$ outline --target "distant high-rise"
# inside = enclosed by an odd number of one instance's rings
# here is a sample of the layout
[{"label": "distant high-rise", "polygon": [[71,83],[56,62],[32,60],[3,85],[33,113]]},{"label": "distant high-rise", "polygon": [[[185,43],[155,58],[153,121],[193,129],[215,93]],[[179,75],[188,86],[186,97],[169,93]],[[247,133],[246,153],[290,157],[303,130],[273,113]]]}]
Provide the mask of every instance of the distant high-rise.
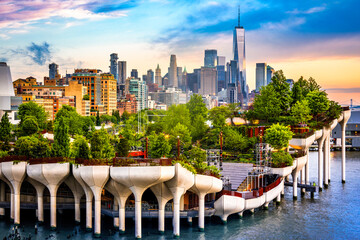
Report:
[{"label": "distant high-rise", "polygon": [[142,82],[143,80],[146,84],[147,82],[147,75],[143,74],[145,75],[142,75]]},{"label": "distant high-rise", "polygon": [[181,87],[182,83],[182,67],[177,67],[177,77],[178,87]]},{"label": "distant high-rise", "polygon": [[267,68],[267,84],[268,84],[270,83],[275,71],[272,67],[268,65]]},{"label": "distant high-rise", "polygon": [[267,64],[265,63],[256,63],[256,92],[259,92],[261,88],[262,87],[267,85]]},{"label": "distant high-rise", "polygon": [[127,78],[126,61],[119,61],[118,64],[118,71],[119,79],[118,84],[125,84],[126,78]]},{"label": "distant high-rise", "polygon": [[168,75],[168,86],[173,87],[178,87],[177,72],[177,68],[176,55],[171,55],[170,60],[170,65]]},{"label": "distant high-rise", "polygon": [[213,50],[205,50],[204,65],[204,67],[216,67],[217,63],[216,64],[217,56],[217,50],[211,49]]},{"label": "distant high-rise", "polygon": [[137,69],[132,69],[131,73],[131,77],[138,79],[138,73]]},{"label": "distant high-rise", "polygon": [[56,65],[58,64],[52,63],[50,64],[49,65],[49,79],[55,79],[58,74],[58,67],[60,66]]},{"label": "distant high-rise", "polygon": [[233,34],[233,60],[237,61],[237,66],[239,75],[237,84],[238,92],[238,100],[242,101],[243,102],[247,102],[247,93],[246,72],[246,66],[245,45],[245,30],[240,24],[240,9],[239,7],[238,18],[238,26],[235,27]]},{"label": "distant high-rise", "polygon": [[159,64],[158,64],[156,69],[155,72],[155,83],[159,86],[163,85],[162,83],[161,70],[159,66]]},{"label": "distant high-rise", "polygon": [[117,63],[118,58],[118,54],[114,53],[113,52],[110,56],[110,73],[114,75],[114,79],[118,80],[119,79],[118,74],[118,61]]},{"label": "distant high-rise", "polygon": [[226,87],[226,79],[225,62],[226,61],[225,57],[221,56],[218,56],[217,59],[217,67],[216,65],[217,73],[218,91],[218,92],[222,90],[220,89],[225,89]]},{"label": "distant high-rise", "polygon": [[216,68],[210,67],[202,67],[201,70],[201,75],[200,79],[201,83],[201,88],[200,86],[199,93],[202,95],[216,95],[218,91],[217,82],[217,73]]},{"label": "distant high-rise", "polygon": [[11,109],[11,96],[15,96],[13,84],[11,76],[10,67],[4,62],[0,62],[0,86],[1,84],[0,93],[0,114],[3,110],[6,111],[10,111]]},{"label": "distant high-rise", "polygon": [[184,67],[184,71],[182,73],[182,81],[180,85],[182,90],[182,91],[186,92],[187,88],[187,72],[186,67]]},{"label": "distant high-rise", "polygon": [[149,69],[147,72],[147,81],[146,79],[147,84],[153,84],[154,82],[154,71],[153,73],[152,69]]}]

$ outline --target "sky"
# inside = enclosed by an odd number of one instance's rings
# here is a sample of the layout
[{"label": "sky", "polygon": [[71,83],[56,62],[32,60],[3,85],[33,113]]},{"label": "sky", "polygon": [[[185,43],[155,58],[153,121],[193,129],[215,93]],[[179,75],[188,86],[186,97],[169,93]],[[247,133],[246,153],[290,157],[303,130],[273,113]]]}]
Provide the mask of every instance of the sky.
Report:
[{"label": "sky", "polygon": [[359,16],[360,0],[323,1],[319,0],[290,1],[286,0],[243,0],[239,1],[223,0],[206,1],[202,0],[114,0],[110,1],[92,0],[0,0],[0,61],[6,61],[11,68],[13,80],[34,76],[39,80],[48,75],[48,63],[57,62],[61,74],[72,73],[75,68],[98,68],[108,73],[111,53],[118,53],[119,59],[127,61],[129,74],[132,68],[138,69],[140,75],[145,74],[148,69],[155,69],[159,63],[163,76],[167,71],[171,54],[176,54],[178,66],[186,67],[188,72],[203,65],[204,49],[217,49],[218,55],[225,56],[227,61],[232,60],[232,39],[233,29],[237,24],[238,4],[241,8],[241,24],[246,30],[246,57],[247,79],[250,89],[255,89],[255,66],[257,62],[266,62],[276,70],[282,69],[287,77],[296,80],[301,76],[308,78],[312,76],[331,95],[338,95],[337,101],[349,101],[349,93],[358,97],[360,92],[360,20]]}]

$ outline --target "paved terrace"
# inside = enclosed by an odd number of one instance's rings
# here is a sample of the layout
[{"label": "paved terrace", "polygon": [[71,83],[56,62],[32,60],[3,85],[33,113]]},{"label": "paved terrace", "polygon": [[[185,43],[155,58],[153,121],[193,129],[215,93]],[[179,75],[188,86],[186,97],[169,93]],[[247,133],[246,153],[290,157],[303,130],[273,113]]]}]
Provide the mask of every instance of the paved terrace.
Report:
[{"label": "paved terrace", "polygon": [[249,171],[251,171],[253,167],[253,164],[243,163],[236,163],[224,162],[223,165],[223,171],[221,172],[221,176],[228,177],[231,183],[231,189],[235,189],[235,191],[238,187],[244,180],[247,176]]}]

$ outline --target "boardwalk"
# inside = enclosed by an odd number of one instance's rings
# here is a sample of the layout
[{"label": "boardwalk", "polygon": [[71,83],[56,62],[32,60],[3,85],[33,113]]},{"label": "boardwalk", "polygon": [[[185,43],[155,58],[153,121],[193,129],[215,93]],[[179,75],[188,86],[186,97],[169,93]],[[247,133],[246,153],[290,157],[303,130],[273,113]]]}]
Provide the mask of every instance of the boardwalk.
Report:
[{"label": "boardwalk", "polygon": [[221,176],[228,177],[231,183],[231,189],[232,189],[236,190],[238,187],[243,181],[251,170],[253,166],[252,164],[242,163],[236,163],[224,162],[223,165],[223,171],[221,172]]}]

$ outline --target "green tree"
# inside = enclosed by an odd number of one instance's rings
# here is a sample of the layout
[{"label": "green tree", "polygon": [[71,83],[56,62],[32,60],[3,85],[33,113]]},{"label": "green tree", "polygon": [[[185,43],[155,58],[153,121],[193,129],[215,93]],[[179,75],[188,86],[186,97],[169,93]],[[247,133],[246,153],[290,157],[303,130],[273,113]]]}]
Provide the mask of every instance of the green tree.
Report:
[{"label": "green tree", "polygon": [[311,114],[311,110],[309,106],[308,107],[308,102],[305,98],[304,100],[298,101],[292,106],[291,110],[291,114],[294,118],[294,121],[297,123],[307,123],[312,118]]},{"label": "green tree", "polygon": [[84,134],[83,127],[84,122],[82,121],[82,117],[81,115],[77,113],[75,108],[68,105],[63,105],[59,111],[57,112],[54,124],[56,125],[59,120],[63,119],[64,122],[68,127],[69,134],[72,136],[77,135],[82,135]]},{"label": "green tree", "polygon": [[22,136],[29,136],[38,132],[39,130],[38,122],[34,116],[27,116],[22,122],[20,125],[20,131]]},{"label": "green tree", "polygon": [[336,119],[340,117],[342,111],[342,107],[336,102],[331,100],[329,104],[329,108],[327,112],[326,110],[326,114],[329,119]]},{"label": "green tree", "polygon": [[125,110],[121,116],[121,121],[125,122],[130,118],[131,114],[126,111]]},{"label": "green tree", "polygon": [[109,135],[106,131],[106,130],[102,128],[101,130],[94,131],[90,139],[91,151],[92,158],[97,159],[110,159],[114,157],[115,157],[115,153],[113,145],[111,144],[111,140]]},{"label": "green tree", "polygon": [[200,115],[197,116],[196,115],[192,122],[191,134],[192,138],[194,141],[202,139],[205,135],[207,131],[210,128],[206,125],[204,117]]},{"label": "green tree", "polygon": [[219,106],[221,107],[216,107],[212,108],[209,112],[209,116],[208,117],[210,121],[211,121],[214,128],[218,128],[223,129],[226,125],[226,119],[230,116],[231,112],[230,112],[228,107],[224,106]]},{"label": "green tree", "polygon": [[170,106],[166,116],[164,118],[164,129],[166,132],[170,132],[178,123],[180,123],[191,129],[191,122],[189,109],[185,106],[186,105],[181,104],[179,105],[174,105]]},{"label": "green tree", "polygon": [[197,94],[193,94],[190,99],[186,106],[188,108],[190,115],[191,121],[193,122],[196,117],[196,116],[201,115],[205,120],[207,116],[207,111],[206,105],[203,101],[202,96]]},{"label": "green tree", "polygon": [[223,148],[226,150],[228,150],[240,152],[245,149],[247,148],[247,146],[248,142],[246,138],[242,136],[239,132],[232,128],[228,127],[224,129],[223,136]]},{"label": "green tree", "polygon": [[48,132],[53,132],[54,128],[53,130],[54,126],[53,127],[54,122],[51,120],[49,121],[47,121],[46,130]]},{"label": "green tree", "polygon": [[129,141],[125,138],[118,138],[118,139],[115,144],[115,150],[117,153],[119,157],[127,157],[129,154],[130,148]]},{"label": "green tree", "polygon": [[105,114],[103,114],[100,118],[101,123],[103,123],[107,124],[111,122],[112,120],[112,116]]},{"label": "green tree", "polygon": [[292,107],[296,102],[302,101],[305,98],[303,93],[304,89],[302,88],[300,82],[299,84],[300,79],[299,81],[295,82],[292,89],[291,93],[292,101],[292,105],[291,103]]},{"label": "green tree", "polygon": [[33,158],[49,157],[50,155],[50,151],[49,142],[46,138],[45,140],[41,135],[37,136],[34,135],[30,136],[25,136],[18,138],[18,139],[15,144],[14,150],[14,154],[20,156],[27,156]]},{"label": "green tree", "polygon": [[71,147],[70,156],[76,158],[86,159],[90,159],[90,151],[88,142],[85,137],[80,135],[76,135],[74,140],[71,144]]},{"label": "green tree", "polygon": [[327,95],[324,91],[320,91],[316,90],[308,93],[306,99],[311,110],[311,113],[317,120],[319,115],[326,112],[329,108],[329,101],[327,97]]},{"label": "green tree", "polygon": [[169,141],[171,146],[177,146],[177,137],[179,136],[181,144],[182,146],[186,148],[190,147],[192,138],[191,139],[191,134],[188,128],[184,125],[180,123],[178,123],[170,132],[170,136],[171,136]]},{"label": "green tree", "polygon": [[121,119],[119,112],[119,110],[113,110],[112,113],[113,119],[113,123],[117,124],[120,123]]},{"label": "green tree", "polygon": [[83,100],[90,100],[90,98],[88,94],[87,94],[83,96]]},{"label": "green tree", "polygon": [[59,117],[61,118],[56,120],[54,131],[54,143],[52,147],[53,151],[53,155],[57,157],[69,157],[70,153],[70,145],[69,128],[62,117]]},{"label": "green tree", "polygon": [[8,113],[6,111],[5,114],[2,116],[0,124],[0,141],[2,142],[1,147],[1,149],[5,151],[9,151],[10,150],[10,146],[9,144],[11,136],[11,124],[8,117]]},{"label": "green tree", "polygon": [[320,91],[321,87],[315,80],[314,78],[310,77],[308,80],[308,86],[309,92],[314,91]]},{"label": "green tree", "polygon": [[161,134],[153,134],[149,136],[149,153],[152,158],[160,158],[164,156],[168,156],[171,150],[171,146],[168,140],[163,133],[159,133]]},{"label": "green tree", "polygon": [[96,120],[96,126],[101,126],[101,120],[99,115],[99,111],[97,111]]},{"label": "green tree", "polygon": [[206,152],[199,147],[198,146],[194,146],[188,153],[188,158],[191,165],[195,168],[197,173],[201,174],[205,172],[206,169],[207,171],[206,157]]},{"label": "green tree", "polygon": [[229,117],[231,121],[231,125],[235,126],[235,124],[233,120],[235,117],[239,116],[239,112],[241,108],[239,105],[239,103],[231,103],[227,105],[228,110],[229,112],[229,116],[227,117]]},{"label": "green tree", "polygon": [[283,114],[286,114],[290,107],[291,99],[290,85],[286,82],[286,78],[284,75],[282,70],[280,70],[275,72],[273,77],[272,78],[272,82],[268,85],[272,85],[274,88],[274,90],[277,94],[277,100],[280,104],[280,107]]},{"label": "green tree", "polygon": [[83,116],[82,118],[81,116],[82,126],[82,130],[83,134],[85,134],[86,136],[90,135],[88,134],[95,130],[95,124],[92,118],[94,116]]},{"label": "green tree", "polygon": [[47,114],[44,109],[44,108],[32,101],[29,101],[31,102],[21,104],[19,107],[18,115],[20,119],[20,125],[22,125],[22,124],[26,118],[30,116],[35,118],[38,126],[40,130],[41,130],[46,128]]},{"label": "green tree", "polygon": [[256,96],[253,105],[253,109],[248,111],[246,114],[246,117],[251,120],[257,119],[262,120],[266,120],[264,121],[269,122],[276,121],[282,112],[281,105],[281,104],[278,98],[278,95],[275,90],[272,84],[266,86],[261,88],[260,93],[260,94]]},{"label": "green tree", "polygon": [[287,148],[289,144],[289,142],[292,138],[293,134],[289,126],[284,126],[277,123],[278,124],[273,124],[270,128],[266,129],[265,134],[265,141],[271,145],[275,149],[279,150],[283,148]]}]

